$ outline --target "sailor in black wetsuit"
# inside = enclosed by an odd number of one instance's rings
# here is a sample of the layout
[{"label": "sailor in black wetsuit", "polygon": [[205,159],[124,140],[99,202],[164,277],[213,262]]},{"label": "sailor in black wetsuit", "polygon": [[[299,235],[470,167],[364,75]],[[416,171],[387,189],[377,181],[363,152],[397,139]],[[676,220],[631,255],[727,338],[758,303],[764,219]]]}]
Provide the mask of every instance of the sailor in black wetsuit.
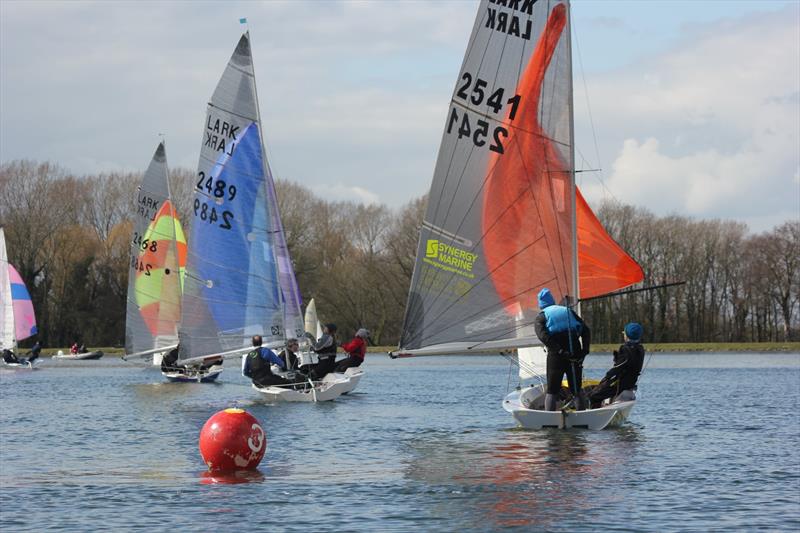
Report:
[{"label": "sailor in black wetsuit", "polygon": [[334,371],[337,352],[337,347],[335,335],[337,330],[336,324],[331,323],[324,325],[323,332],[323,336],[315,343],[311,347],[312,351],[316,352],[320,361],[313,369],[310,374],[313,380],[319,380],[329,373]]},{"label": "sailor in black wetsuit", "polygon": [[538,295],[538,303],[541,310],[534,323],[536,335],[547,348],[547,386],[545,400],[545,410],[551,411],[555,410],[563,376],[566,373],[570,390],[574,396],[576,409],[581,410],[585,409],[582,391],[582,371],[583,359],[590,351],[590,329],[575,312],[565,306],[557,305],[549,289],[543,288]]},{"label": "sailor in black wetsuit", "polygon": [[286,368],[284,362],[270,349],[262,346],[262,336],[256,335],[251,339],[254,349],[246,355],[243,361],[242,370],[243,375],[250,378],[255,385],[259,387],[265,387],[273,385],[287,385],[295,383],[273,373],[271,369],[271,365],[276,365],[282,369]]},{"label": "sailor in black wetsuit", "polygon": [[615,401],[625,401],[634,400],[637,387],[637,381],[643,366],[645,350],[641,343],[643,332],[642,326],[637,323],[630,323],[625,326],[623,333],[624,342],[614,354],[614,366],[609,370],[590,396],[592,408],[599,407],[604,399],[611,398]]}]

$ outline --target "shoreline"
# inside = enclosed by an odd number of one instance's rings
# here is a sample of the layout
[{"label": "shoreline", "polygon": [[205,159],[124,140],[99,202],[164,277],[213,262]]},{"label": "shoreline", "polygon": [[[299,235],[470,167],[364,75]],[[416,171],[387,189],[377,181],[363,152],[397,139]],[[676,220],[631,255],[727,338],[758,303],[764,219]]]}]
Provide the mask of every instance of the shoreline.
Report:
[{"label": "shoreline", "polygon": [[[644,342],[647,352],[699,353],[704,352],[724,352],[789,353],[796,352],[800,355],[800,342],[774,342],[752,343],[650,343]],[[591,354],[602,354],[611,353],[618,348],[620,344],[603,344],[593,344],[591,348]],[[91,350],[103,350],[104,356],[121,357],[124,352],[124,348],[106,347],[98,347]],[[378,354],[396,350],[397,346],[370,346],[367,353]],[[49,348],[42,351],[42,357],[51,357],[61,350],[65,353],[69,353],[69,348]],[[27,348],[17,350],[22,353],[28,350]],[[340,348],[339,353],[343,353]]]}]

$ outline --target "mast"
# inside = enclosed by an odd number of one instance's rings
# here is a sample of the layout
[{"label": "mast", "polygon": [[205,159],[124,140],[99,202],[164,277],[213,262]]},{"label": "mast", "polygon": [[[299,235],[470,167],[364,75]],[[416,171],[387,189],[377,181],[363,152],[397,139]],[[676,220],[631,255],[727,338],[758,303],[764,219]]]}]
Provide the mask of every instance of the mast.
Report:
[{"label": "mast", "polygon": [[569,94],[569,134],[570,156],[571,163],[570,168],[570,186],[571,204],[572,212],[571,216],[572,256],[572,291],[576,307],[576,311],[580,316],[580,294],[578,262],[577,210],[576,203],[575,141],[574,128],[574,98],[572,56],[571,25],[571,8],[569,0],[565,0],[567,8],[567,33],[566,37],[567,57],[569,64],[568,88]]}]

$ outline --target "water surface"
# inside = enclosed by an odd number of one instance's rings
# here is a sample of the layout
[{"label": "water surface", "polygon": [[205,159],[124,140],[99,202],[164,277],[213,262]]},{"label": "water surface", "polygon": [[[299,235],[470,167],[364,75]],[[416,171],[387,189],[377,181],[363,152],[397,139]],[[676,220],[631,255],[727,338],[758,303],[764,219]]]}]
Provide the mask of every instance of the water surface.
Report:
[{"label": "water surface", "polygon": [[[640,381],[640,397],[627,426],[607,431],[520,430],[501,406],[503,396],[518,383],[506,360],[495,356],[449,357],[390,360],[384,355],[369,353],[362,382],[354,393],[328,404],[265,404],[231,363],[216,384],[166,384],[156,369],[134,367],[113,357],[94,361],[47,361],[34,372],[0,370],[0,487],[4,496],[0,509],[0,528],[4,531],[170,531],[459,531],[463,530],[578,531],[657,531],[798,530],[800,518],[800,354],[654,354]],[[197,445],[200,428],[212,414],[231,405],[245,408],[262,422],[268,438],[268,452],[258,471],[227,485],[207,476]],[[611,363],[609,355],[589,357],[586,374],[598,378]]]}]

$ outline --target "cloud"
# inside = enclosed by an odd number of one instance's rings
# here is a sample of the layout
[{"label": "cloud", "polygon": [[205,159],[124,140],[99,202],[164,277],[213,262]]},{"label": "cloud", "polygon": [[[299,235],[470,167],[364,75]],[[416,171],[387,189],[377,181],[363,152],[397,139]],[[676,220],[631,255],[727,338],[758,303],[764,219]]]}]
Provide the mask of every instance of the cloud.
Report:
[{"label": "cloud", "polygon": [[[613,134],[600,140],[604,151],[614,156],[605,185],[622,201],[650,208],[660,215],[673,212],[700,217],[732,218],[749,222],[753,230],[768,229],[761,225],[777,216],[800,218],[800,190],[795,179],[800,163],[800,33],[797,4],[777,13],[758,14],[746,19],[726,20],[702,27],[686,28],[682,46],[594,80],[591,90],[596,124],[613,124]],[[591,201],[601,195],[598,185],[584,185]]]},{"label": "cloud", "polygon": [[335,201],[352,201],[366,205],[376,204],[380,203],[380,199],[378,195],[368,190],[358,186],[346,185],[338,183],[334,185],[326,184],[319,184],[311,187],[312,191],[319,197]]}]

